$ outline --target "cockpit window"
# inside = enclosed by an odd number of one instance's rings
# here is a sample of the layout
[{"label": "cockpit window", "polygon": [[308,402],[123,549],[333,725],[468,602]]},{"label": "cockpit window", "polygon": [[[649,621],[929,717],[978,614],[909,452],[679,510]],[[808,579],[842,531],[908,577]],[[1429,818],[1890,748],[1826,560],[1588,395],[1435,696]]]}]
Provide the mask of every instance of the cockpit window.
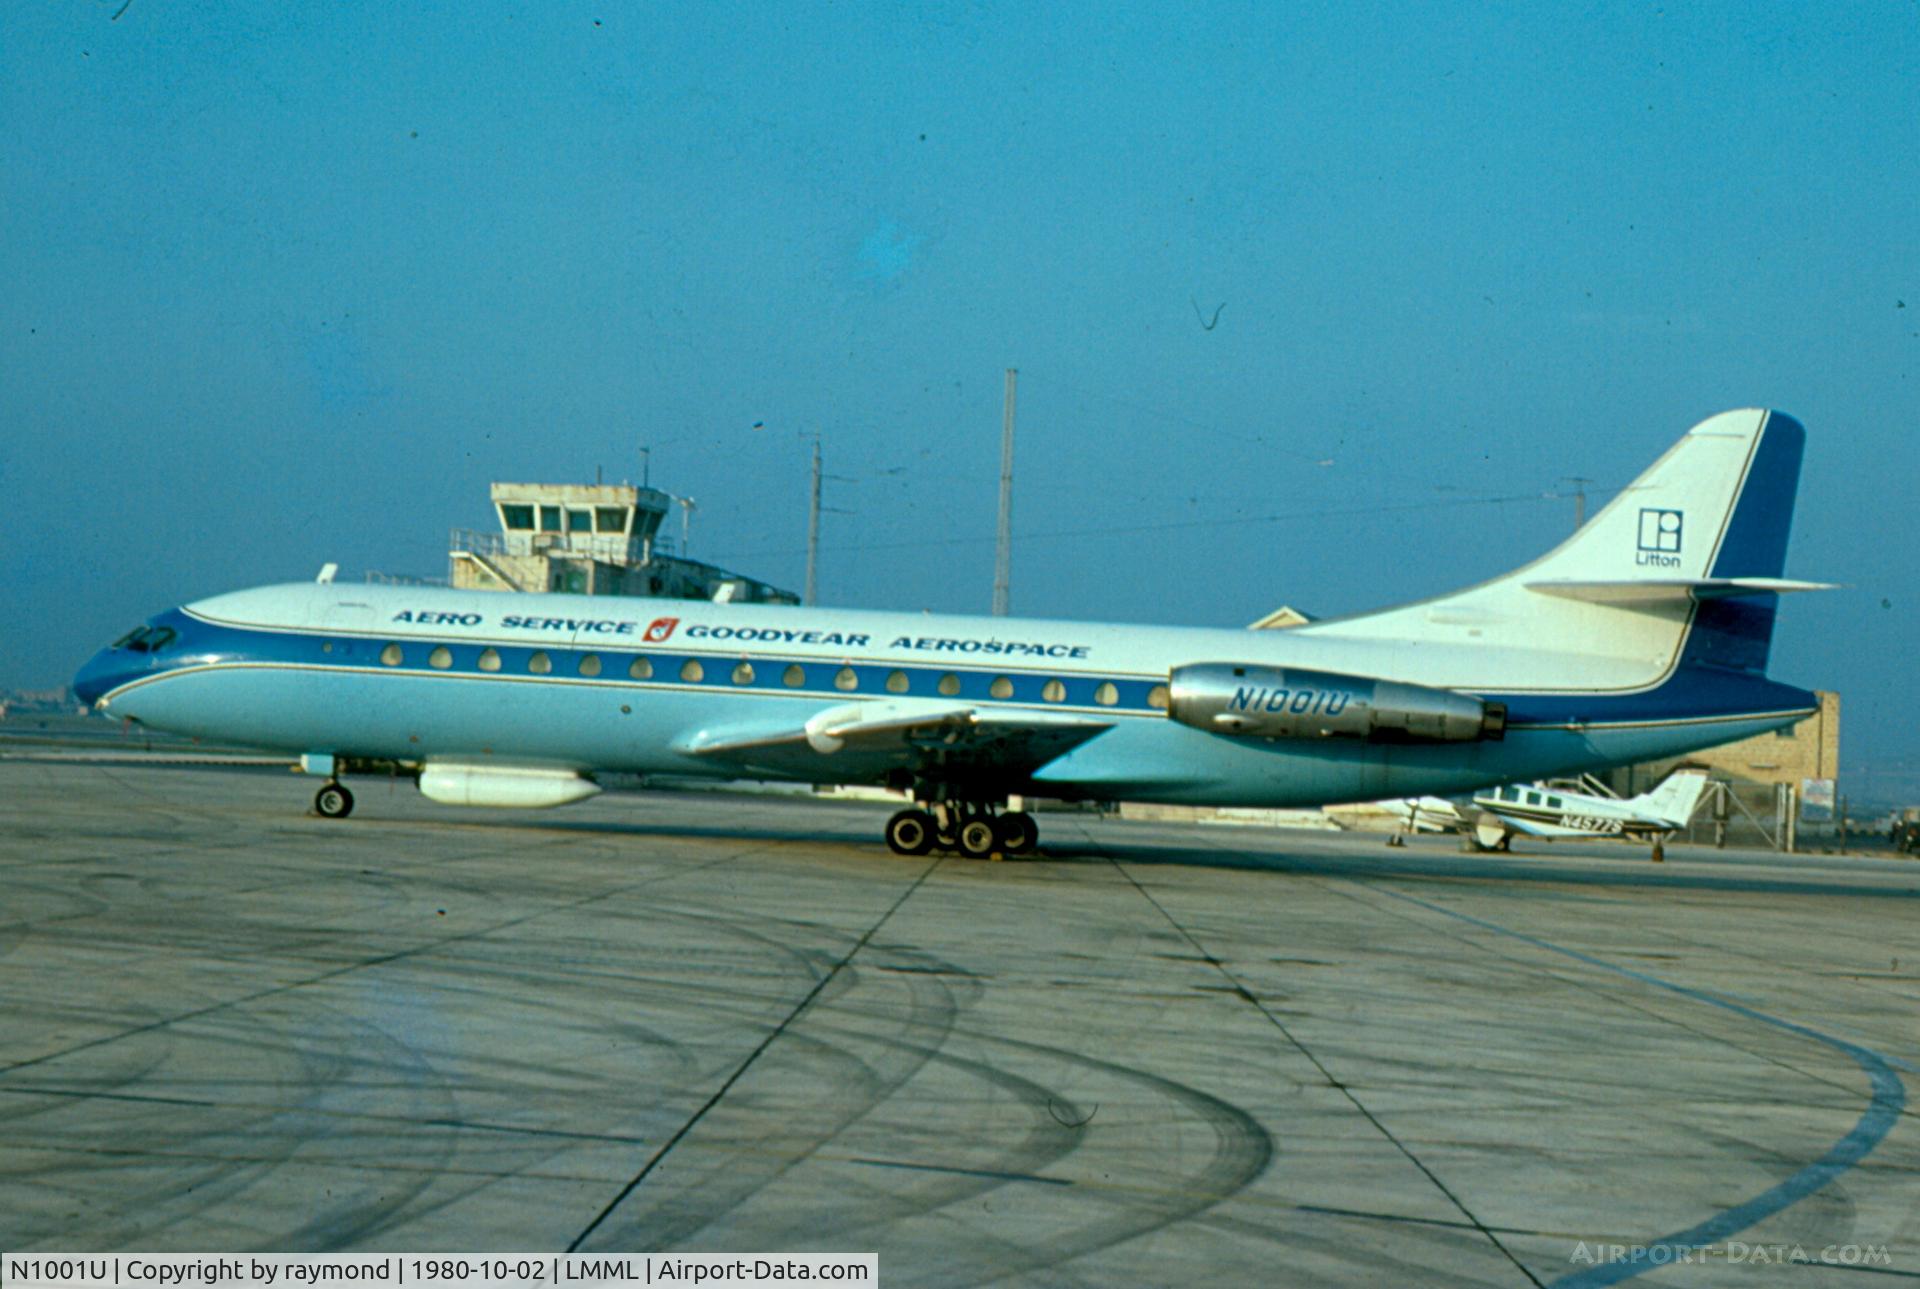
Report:
[{"label": "cockpit window", "polygon": [[172,628],[144,626],[128,633],[115,642],[112,648],[141,653],[158,653],[172,643],[178,636]]}]

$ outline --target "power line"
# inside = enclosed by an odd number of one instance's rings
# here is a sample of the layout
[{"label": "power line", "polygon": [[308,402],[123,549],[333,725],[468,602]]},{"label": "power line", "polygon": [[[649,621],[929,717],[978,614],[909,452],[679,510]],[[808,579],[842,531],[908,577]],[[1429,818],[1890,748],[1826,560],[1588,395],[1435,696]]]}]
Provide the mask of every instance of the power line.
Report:
[{"label": "power line", "polygon": [[[1020,533],[1020,541],[1040,541],[1292,522],[1305,520],[1524,503],[1538,503],[1563,500],[1562,494],[1550,492],[1458,498],[1391,504],[1374,504],[1218,519],[1205,519]],[[837,553],[978,546],[993,542],[995,538],[955,536],[892,542],[865,543],[828,548]],[[714,558],[734,561],[786,557],[801,553],[791,548],[736,552]]]}]

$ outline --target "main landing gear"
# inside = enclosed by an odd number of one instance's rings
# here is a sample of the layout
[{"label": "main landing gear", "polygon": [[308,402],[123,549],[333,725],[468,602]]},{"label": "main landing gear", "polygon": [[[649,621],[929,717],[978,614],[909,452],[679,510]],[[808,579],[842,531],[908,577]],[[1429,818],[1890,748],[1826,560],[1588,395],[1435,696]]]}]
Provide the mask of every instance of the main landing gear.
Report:
[{"label": "main landing gear", "polygon": [[996,813],[995,808],[984,803],[936,802],[900,811],[890,818],[884,831],[887,844],[896,854],[921,856],[938,847],[969,858],[982,859],[1024,854],[1032,850],[1038,839],[1037,828],[1030,815],[1021,810]]},{"label": "main landing gear", "polygon": [[330,780],[318,790],[314,799],[314,810],[322,817],[332,819],[346,818],[353,810],[354,799],[350,791],[336,780]]}]

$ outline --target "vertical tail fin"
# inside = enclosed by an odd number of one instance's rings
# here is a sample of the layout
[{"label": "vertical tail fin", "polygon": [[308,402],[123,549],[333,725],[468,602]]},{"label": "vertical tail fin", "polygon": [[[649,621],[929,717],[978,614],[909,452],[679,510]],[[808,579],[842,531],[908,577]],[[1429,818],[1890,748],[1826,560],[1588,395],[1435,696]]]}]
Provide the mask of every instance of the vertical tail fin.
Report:
[{"label": "vertical tail fin", "polygon": [[[1456,593],[1372,614],[1299,628],[1302,632],[1360,639],[1396,639],[1465,645],[1488,657],[1486,684],[1514,688],[1633,689],[1658,683],[1682,664],[1713,666],[1757,673],[1765,669],[1778,591],[1813,587],[1781,579],[1806,431],[1792,416],[1750,408],[1722,413],[1699,423],[1562,545],[1513,572]],[[1528,675],[1514,675],[1523,654]]]},{"label": "vertical tail fin", "polygon": [[1701,768],[1676,769],[1654,788],[1628,803],[1649,815],[1675,827],[1684,826],[1690,819],[1708,783],[1708,773]]}]

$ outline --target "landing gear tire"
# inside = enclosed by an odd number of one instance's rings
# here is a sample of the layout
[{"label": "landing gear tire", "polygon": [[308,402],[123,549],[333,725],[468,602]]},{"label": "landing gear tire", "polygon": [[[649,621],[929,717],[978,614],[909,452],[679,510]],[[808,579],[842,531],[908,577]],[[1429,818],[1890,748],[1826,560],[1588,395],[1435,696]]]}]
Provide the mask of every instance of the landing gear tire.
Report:
[{"label": "landing gear tire", "polygon": [[974,859],[984,859],[992,855],[999,840],[993,819],[977,817],[960,824],[955,836],[955,847],[962,856]]},{"label": "landing gear tire", "polygon": [[314,810],[322,817],[332,819],[344,818],[351,814],[354,806],[354,798],[348,789],[336,782],[329,782],[320,788],[314,799]]},{"label": "landing gear tire", "polygon": [[1000,848],[1008,855],[1021,855],[1032,850],[1038,839],[1038,830],[1030,815],[1020,811],[1013,811],[1000,816],[997,822]]},{"label": "landing gear tire", "polygon": [[935,840],[934,821],[928,812],[916,809],[899,811],[889,819],[885,829],[885,839],[890,849],[900,855],[923,855],[933,848]]}]

